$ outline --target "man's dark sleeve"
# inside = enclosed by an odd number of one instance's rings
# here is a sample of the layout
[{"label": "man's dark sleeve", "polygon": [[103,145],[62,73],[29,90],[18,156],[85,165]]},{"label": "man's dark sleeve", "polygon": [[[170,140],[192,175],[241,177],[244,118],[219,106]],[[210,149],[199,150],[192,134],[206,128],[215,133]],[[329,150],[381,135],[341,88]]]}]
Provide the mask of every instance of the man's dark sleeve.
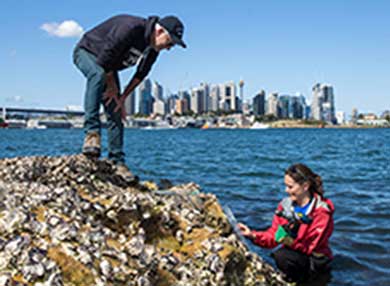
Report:
[{"label": "man's dark sleeve", "polygon": [[134,77],[142,81],[148,74],[150,72],[151,68],[156,60],[158,56],[159,53],[154,50],[155,49],[150,48],[149,52],[147,53],[143,59],[142,59],[137,68],[137,72],[135,73]]},{"label": "man's dark sleeve", "polygon": [[108,36],[108,39],[105,44],[103,49],[97,57],[97,63],[105,69],[106,72],[112,70],[114,65],[116,64],[117,58],[120,55],[126,50],[126,47],[131,46],[132,41],[136,35],[136,29],[132,28],[132,29],[124,25],[121,25],[111,30]]}]

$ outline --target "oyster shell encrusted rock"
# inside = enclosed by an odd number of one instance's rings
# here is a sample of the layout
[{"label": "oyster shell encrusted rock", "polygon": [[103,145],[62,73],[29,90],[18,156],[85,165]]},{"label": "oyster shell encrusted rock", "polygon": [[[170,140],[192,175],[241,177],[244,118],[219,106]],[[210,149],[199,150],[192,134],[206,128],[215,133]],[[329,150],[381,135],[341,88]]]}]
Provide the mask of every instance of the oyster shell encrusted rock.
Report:
[{"label": "oyster shell encrusted rock", "polygon": [[160,191],[155,183],[131,183],[117,174],[114,166],[108,160],[91,160],[82,155],[59,157],[25,157],[0,160],[0,285],[78,286],[101,285],[163,285],[230,285],[287,285],[276,271],[258,256],[250,252],[234,233],[215,196],[200,192],[200,187],[193,183],[176,186]]}]

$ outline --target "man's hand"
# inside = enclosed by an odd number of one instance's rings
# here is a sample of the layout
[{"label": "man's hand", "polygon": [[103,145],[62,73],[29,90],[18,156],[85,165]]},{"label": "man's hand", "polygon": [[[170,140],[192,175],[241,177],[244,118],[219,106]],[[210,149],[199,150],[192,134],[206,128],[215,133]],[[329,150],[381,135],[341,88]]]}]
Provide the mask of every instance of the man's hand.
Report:
[{"label": "man's hand", "polygon": [[106,89],[103,95],[103,99],[106,106],[109,106],[113,99],[118,105],[119,101],[119,89],[113,72],[108,72],[106,75]]},{"label": "man's hand", "polygon": [[104,104],[108,107],[111,103],[113,101],[115,102],[115,106],[114,113],[119,112],[121,113],[121,118],[126,121],[126,112],[124,104],[125,102],[126,96],[122,95],[121,97],[120,93],[115,76],[113,72],[108,72],[106,75],[106,90],[103,95]]},{"label": "man's hand", "polygon": [[117,105],[114,111],[115,112],[121,112],[121,116],[122,120],[126,120],[126,111],[125,104],[126,96],[122,95],[119,99],[117,103]]}]

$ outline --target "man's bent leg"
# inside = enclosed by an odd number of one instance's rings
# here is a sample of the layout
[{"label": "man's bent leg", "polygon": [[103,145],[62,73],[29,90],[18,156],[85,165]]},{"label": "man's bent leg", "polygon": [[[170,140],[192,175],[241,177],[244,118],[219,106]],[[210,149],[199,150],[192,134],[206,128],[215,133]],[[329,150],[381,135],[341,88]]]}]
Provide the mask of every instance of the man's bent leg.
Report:
[{"label": "man's bent leg", "polygon": [[105,73],[103,68],[96,63],[96,57],[92,54],[83,49],[76,48],[74,54],[74,62],[87,79],[87,83],[84,101],[85,116],[84,127],[86,134],[83,149],[83,153],[87,155],[100,156],[100,142],[101,124],[99,115],[100,105],[102,101],[102,95],[105,89]]},{"label": "man's bent leg", "polygon": [[[108,158],[118,164],[118,163],[125,164],[125,154],[123,151],[123,147],[124,127],[121,116],[121,110],[116,112],[114,111],[117,106],[116,102],[112,101],[108,106],[105,106],[105,109],[107,120],[108,148]],[[118,74],[115,73],[116,80],[117,82],[118,90],[120,90],[120,86]]]}]

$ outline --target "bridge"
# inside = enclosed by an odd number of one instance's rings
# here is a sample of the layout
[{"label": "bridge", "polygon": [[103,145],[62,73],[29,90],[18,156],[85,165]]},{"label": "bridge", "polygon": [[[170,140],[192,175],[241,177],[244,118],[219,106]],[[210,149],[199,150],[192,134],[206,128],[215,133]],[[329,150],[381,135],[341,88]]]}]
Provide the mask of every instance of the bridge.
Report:
[{"label": "bridge", "polygon": [[25,117],[29,117],[33,115],[44,115],[75,116],[83,116],[85,112],[81,111],[61,110],[52,109],[34,108],[27,108],[7,107],[0,107],[0,111],[2,111],[2,115],[5,117],[6,114],[10,117],[17,115]]}]

